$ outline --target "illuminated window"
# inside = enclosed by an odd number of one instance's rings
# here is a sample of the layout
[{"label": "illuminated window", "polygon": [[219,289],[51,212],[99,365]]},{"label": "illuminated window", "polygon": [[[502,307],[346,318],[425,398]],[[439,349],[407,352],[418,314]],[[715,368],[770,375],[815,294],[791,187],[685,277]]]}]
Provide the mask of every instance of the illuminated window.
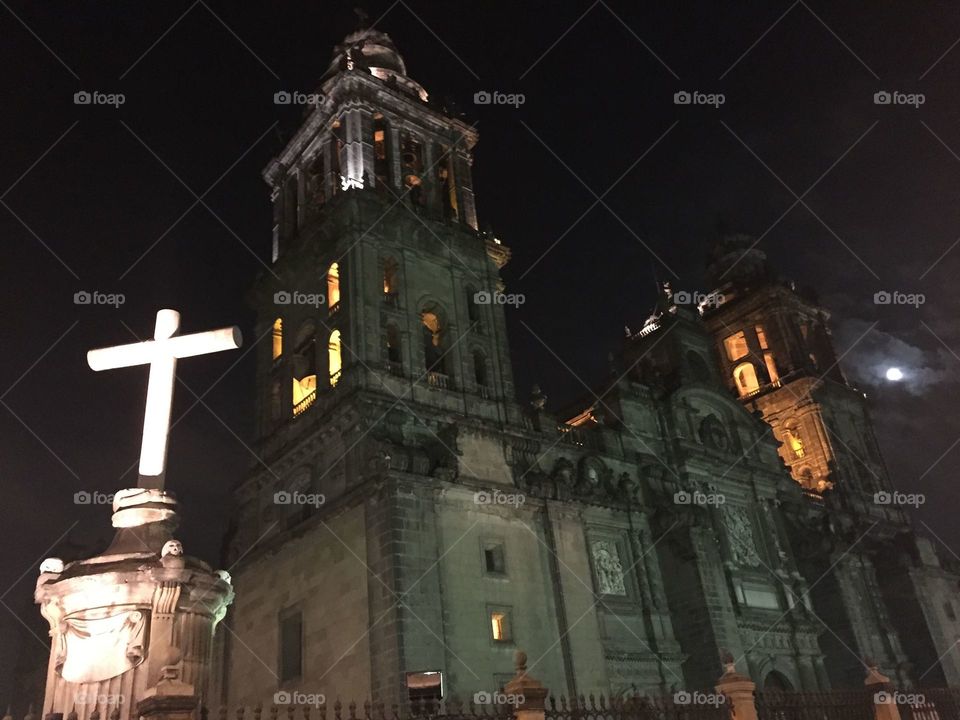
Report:
[{"label": "illuminated window", "polygon": [[772,352],[764,352],[764,360],[770,381],[776,383],[779,379],[779,375],[774,356]]},{"label": "illuminated window", "polygon": [[738,392],[741,397],[748,395],[759,389],[759,384],[757,378],[755,369],[752,363],[746,362],[737,366],[734,370],[733,374]]},{"label": "illuminated window", "polygon": [[329,309],[333,309],[340,301],[340,283],[339,264],[335,262],[330,265],[327,274],[327,305]]},{"label": "illuminated window", "polygon": [[764,329],[762,325],[755,326],[755,330],[759,343],[761,349],[765,350],[769,349]]},{"label": "illuminated window", "polygon": [[425,364],[427,371],[443,372],[442,327],[438,316],[435,312],[424,311],[421,316],[423,325],[423,331]]},{"label": "illuminated window", "polygon": [[275,360],[279,358],[282,354],[282,318],[276,318],[272,327],[272,358]]},{"label": "illuminated window", "polygon": [[509,613],[504,610],[498,610],[490,612],[490,619],[492,636],[493,642],[504,643],[511,641],[509,617]]},{"label": "illuminated window", "polygon": [[398,263],[394,258],[389,257],[384,260],[383,291],[385,295],[395,295],[398,291],[397,283]]},{"label": "illuminated window", "polygon": [[795,429],[788,429],[785,431],[786,441],[795,458],[800,458],[804,457],[805,451],[803,442],[799,435]]},{"label": "illuminated window", "polygon": [[342,353],[341,334],[339,330],[334,330],[329,337],[328,348],[328,367],[331,387],[335,386],[339,380],[342,368]]},{"label": "illuminated window", "polygon": [[730,361],[734,361],[746,356],[749,351],[745,335],[743,330],[728,337],[724,341],[724,345],[727,356]]},{"label": "illuminated window", "polygon": [[315,374],[311,374],[300,379],[292,378],[292,392],[293,412],[294,416],[298,415],[308,408],[312,404],[316,397],[316,383],[317,379]]}]

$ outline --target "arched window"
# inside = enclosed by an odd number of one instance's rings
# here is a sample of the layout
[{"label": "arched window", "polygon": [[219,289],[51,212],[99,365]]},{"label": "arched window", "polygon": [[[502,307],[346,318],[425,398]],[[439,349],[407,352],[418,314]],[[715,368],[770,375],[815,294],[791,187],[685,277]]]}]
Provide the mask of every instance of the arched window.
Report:
[{"label": "arched window", "polygon": [[340,330],[334,330],[330,335],[328,345],[328,365],[330,386],[334,387],[340,378],[342,367],[342,347]]},{"label": "arched window", "polygon": [[282,318],[277,317],[275,320],[272,327],[272,356],[273,360],[277,360],[282,355],[283,349],[283,337]]},{"label": "arched window", "polygon": [[426,310],[421,314],[423,326],[423,334],[425,365],[426,371],[444,373],[444,367],[443,336],[440,318],[437,313]]},{"label": "arched window", "polygon": [[476,349],[473,353],[474,375],[475,381],[482,395],[486,396],[486,392],[488,389],[488,382],[486,358],[482,351]]},{"label": "arched window", "polygon": [[733,374],[738,392],[741,397],[747,396],[759,389],[759,385],[753,364],[749,362],[745,362],[738,365],[734,368]]},{"label": "arched window", "polygon": [[340,301],[340,270],[338,262],[334,262],[330,266],[327,273],[327,300],[328,312],[332,313]]},{"label": "arched window", "polygon": [[399,331],[396,326],[391,324],[386,327],[386,333],[385,337],[387,361],[391,364],[391,369],[399,369],[402,362],[400,339]]}]

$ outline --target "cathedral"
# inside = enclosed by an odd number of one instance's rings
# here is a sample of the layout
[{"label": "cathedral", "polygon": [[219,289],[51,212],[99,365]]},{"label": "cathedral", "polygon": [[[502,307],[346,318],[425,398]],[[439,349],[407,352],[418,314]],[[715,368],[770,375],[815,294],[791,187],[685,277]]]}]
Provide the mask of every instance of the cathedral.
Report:
[{"label": "cathedral", "polygon": [[960,636],[958,575],[913,526],[881,458],[864,394],[847,382],[831,341],[827,313],[811,296],[780,280],[750,237],[727,233],[712,248],[706,273],[712,292],[695,297],[664,287],[643,328],[626,333],[621,353],[596,393],[562,415],[551,415],[539,387],[517,399],[504,316],[507,289],[499,276],[512,253],[497,237],[479,231],[471,167],[477,131],[430,99],[386,34],[362,27],[339,44],[297,132],[263,173],[273,201],[272,263],[250,295],[257,312],[256,449],[262,459],[235,488],[235,515],[227,551],[236,597],[217,636],[209,702],[268,703],[279,691],[391,703],[496,691],[509,679],[514,650],[525,650],[533,673],[555,694],[663,692],[713,687],[725,652],[761,687],[812,690],[862,686],[866,663],[876,664],[901,687],[960,684],[960,663],[950,649]]}]

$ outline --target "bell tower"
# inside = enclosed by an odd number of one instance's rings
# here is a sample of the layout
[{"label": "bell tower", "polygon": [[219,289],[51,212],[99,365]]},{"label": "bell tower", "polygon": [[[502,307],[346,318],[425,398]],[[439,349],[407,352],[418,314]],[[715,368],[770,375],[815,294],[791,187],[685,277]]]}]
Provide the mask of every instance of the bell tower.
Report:
[{"label": "bell tower", "polygon": [[[426,89],[408,76],[406,64],[388,34],[362,27],[337,46],[315,92],[307,96],[303,123],[263,173],[273,200],[273,261],[250,293],[257,315],[257,448],[258,462],[236,489],[235,530],[228,549],[240,592],[234,622],[250,625],[225,674],[226,692],[262,699],[295,678],[340,688],[344,696],[407,699],[406,671],[431,672],[413,683],[430,683],[444,673],[442,641],[422,630],[444,625],[435,562],[427,557],[436,540],[434,494],[453,478],[508,480],[510,473],[502,439],[504,426],[520,426],[526,419],[516,401],[506,336],[504,288],[499,274],[511,251],[491,234],[478,232],[472,175],[472,151],[479,138],[474,128],[430,99]],[[271,588],[287,586],[287,572],[306,572],[317,587],[270,597]],[[342,661],[300,654],[321,647],[356,647],[356,654]],[[244,647],[266,648],[278,685]],[[395,594],[415,585],[417,594],[398,605]],[[267,605],[279,623],[258,621]],[[329,640],[310,644],[310,633],[325,633]],[[345,587],[353,596],[327,593]]]},{"label": "bell tower", "polygon": [[848,384],[839,365],[828,326],[829,316],[813,295],[775,278],[763,252],[753,246],[753,237],[735,234],[722,237],[712,249],[707,272],[708,280],[715,289],[704,309],[704,320],[714,337],[722,375],[729,388],[748,406],[760,412],[781,444],[780,454],[796,481],[808,492],[818,494],[836,485],[841,492],[869,496],[891,488],[876,442],[863,393]]},{"label": "bell tower", "polygon": [[[512,377],[506,353],[499,273],[510,257],[510,250],[493,237],[478,232],[471,170],[472,150],[478,139],[475,129],[430,101],[425,89],[407,76],[405,63],[387,34],[360,28],[338,45],[316,93],[300,96],[310,103],[302,126],[262,175],[273,191],[273,264],[254,290],[261,334],[272,333],[272,344],[260,359],[258,400],[261,437],[267,437],[338,387],[365,387],[434,404],[466,406],[467,400],[495,404],[512,394]],[[502,415],[505,407],[484,409]]]}]

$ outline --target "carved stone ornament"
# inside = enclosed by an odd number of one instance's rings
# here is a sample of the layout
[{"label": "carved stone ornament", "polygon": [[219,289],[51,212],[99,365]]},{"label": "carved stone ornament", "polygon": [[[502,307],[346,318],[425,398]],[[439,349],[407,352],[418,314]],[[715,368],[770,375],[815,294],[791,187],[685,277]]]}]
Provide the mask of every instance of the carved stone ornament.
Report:
[{"label": "carved stone ornament", "polygon": [[607,540],[598,540],[591,543],[591,553],[593,558],[599,594],[625,596],[627,595],[624,580],[624,573],[617,546],[614,542]]},{"label": "carved stone ornament", "polygon": [[135,610],[122,610],[110,615],[94,616],[93,612],[81,613],[64,618],[60,625],[58,654],[56,665],[59,673],[67,682],[80,683],[97,682],[113,678],[142,663],[145,658],[144,642],[146,622],[142,612]]},{"label": "carved stone ornament", "polygon": [[743,566],[756,566],[760,564],[760,558],[757,550],[753,527],[749,512],[747,508],[729,504],[720,505],[729,542],[731,557],[734,563]]},{"label": "carved stone ornament", "polygon": [[720,421],[715,415],[711,414],[706,417],[701,423],[699,432],[701,440],[704,444],[717,450],[724,452],[729,449],[730,441],[727,432]]}]

